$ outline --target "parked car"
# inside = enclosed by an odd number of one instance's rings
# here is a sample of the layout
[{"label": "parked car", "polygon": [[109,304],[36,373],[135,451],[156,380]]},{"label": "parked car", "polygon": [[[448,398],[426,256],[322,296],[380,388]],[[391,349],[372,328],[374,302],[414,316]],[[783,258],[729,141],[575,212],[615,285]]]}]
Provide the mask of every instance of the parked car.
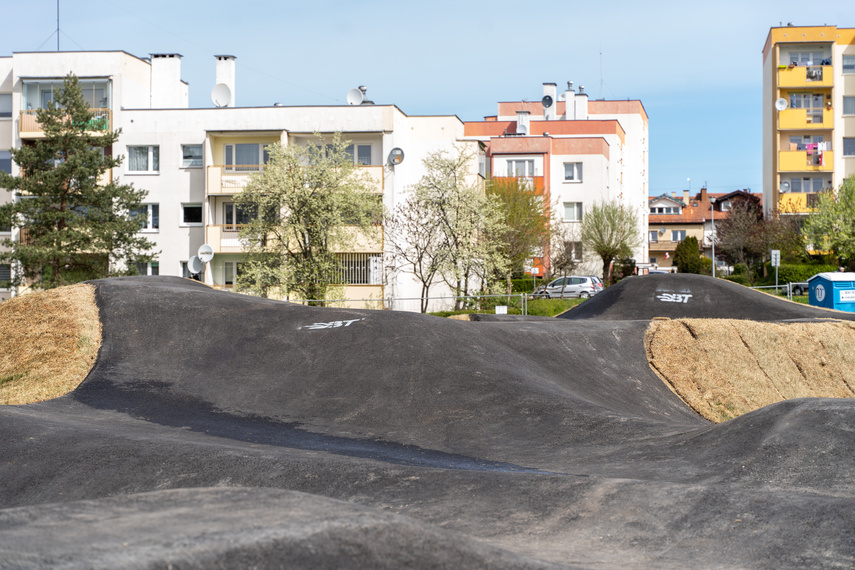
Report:
[{"label": "parked car", "polygon": [[542,286],[535,290],[532,296],[536,298],[574,298],[578,297],[585,298],[591,297],[601,291],[603,287],[602,281],[598,278],[593,276],[568,276],[555,279],[546,285]]},{"label": "parked car", "polygon": [[808,282],[796,282],[794,283],[789,283],[790,291],[792,295],[800,296],[807,294],[809,290],[809,286]]}]

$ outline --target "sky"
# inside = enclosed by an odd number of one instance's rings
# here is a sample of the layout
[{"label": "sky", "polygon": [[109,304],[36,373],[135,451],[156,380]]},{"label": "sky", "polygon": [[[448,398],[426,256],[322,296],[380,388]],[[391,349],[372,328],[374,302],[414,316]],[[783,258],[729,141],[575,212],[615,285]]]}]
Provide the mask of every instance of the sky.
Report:
[{"label": "sky", "polygon": [[851,0],[828,0],[811,8],[802,1],[728,0],[697,2],[654,0],[640,1],[526,3],[505,1],[433,0],[429,2],[403,2],[399,0],[299,1],[148,0],[144,2],[75,0],[2,0],[5,26],[0,38],[0,57],[27,51],[57,51],[76,51],[121,50],[142,58],[152,53],[181,53],[183,79],[189,83],[190,107],[212,107],[210,92],[215,83],[215,54],[236,55],[236,106],[345,104],[347,90],[365,84],[368,98],[378,104],[394,104],[408,115],[456,115],[466,122],[497,114],[497,101],[541,100],[543,82],[584,86],[591,99],[638,99],[650,117],[649,195],[707,188],[711,192],[762,191],[762,49],[770,28],[784,24],[855,27]]}]

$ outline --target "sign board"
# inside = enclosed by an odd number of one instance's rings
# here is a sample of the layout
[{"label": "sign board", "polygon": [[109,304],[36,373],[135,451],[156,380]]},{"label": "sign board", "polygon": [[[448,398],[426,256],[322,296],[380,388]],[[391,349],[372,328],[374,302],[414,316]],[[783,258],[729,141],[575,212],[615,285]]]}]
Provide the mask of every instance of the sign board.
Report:
[{"label": "sign board", "polygon": [[495,307],[495,314],[499,314],[506,315],[509,308],[505,305],[500,305]]},{"label": "sign board", "polygon": [[780,266],[780,250],[771,250],[771,266],[776,267]]},{"label": "sign board", "polygon": [[855,290],[840,290],[840,302],[855,302]]}]

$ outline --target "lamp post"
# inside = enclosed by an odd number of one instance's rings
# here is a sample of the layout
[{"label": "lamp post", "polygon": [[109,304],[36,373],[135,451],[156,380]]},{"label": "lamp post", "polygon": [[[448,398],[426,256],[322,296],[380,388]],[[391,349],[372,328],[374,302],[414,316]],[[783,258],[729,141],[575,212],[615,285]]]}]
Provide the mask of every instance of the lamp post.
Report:
[{"label": "lamp post", "polygon": [[714,208],[715,198],[709,195],[709,199],[711,206],[711,223],[712,231],[711,235],[712,259],[712,277],[715,278],[716,265],[715,250],[715,233],[714,212]]}]

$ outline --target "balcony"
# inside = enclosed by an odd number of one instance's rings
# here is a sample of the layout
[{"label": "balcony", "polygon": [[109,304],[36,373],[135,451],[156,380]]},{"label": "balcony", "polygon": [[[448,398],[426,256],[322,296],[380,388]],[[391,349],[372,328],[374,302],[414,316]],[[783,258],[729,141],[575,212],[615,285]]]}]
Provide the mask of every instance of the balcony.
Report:
[{"label": "balcony", "polygon": [[812,131],[821,130],[829,130],[833,129],[833,113],[831,109],[794,109],[790,108],[779,112],[778,119],[778,128],[781,130],[808,130]]},{"label": "balcony", "polygon": [[[233,195],[241,192],[246,186],[253,174],[261,171],[265,167],[262,165],[213,165],[208,167],[207,176],[207,195]],[[357,170],[366,177],[367,184],[372,191],[382,193],[385,188],[385,174],[383,165],[371,166],[361,166]]]},{"label": "balcony", "polygon": [[[237,224],[229,225],[206,225],[206,243],[211,246],[215,254],[236,253],[244,253],[239,237],[241,225]],[[347,250],[354,253],[373,252],[383,252],[384,230],[380,224],[361,231],[356,228],[345,228],[345,238],[348,244]]]},{"label": "balcony", "polygon": [[833,151],[814,151],[811,153],[804,151],[779,151],[779,155],[778,168],[780,172],[832,172],[834,169],[834,155]]},{"label": "balcony", "polygon": [[832,66],[828,65],[818,65],[816,66],[803,66],[779,67],[778,74],[778,88],[821,87],[833,87],[833,79]]},{"label": "balcony", "polygon": [[[32,109],[21,111],[19,121],[19,135],[21,139],[40,139],[45,137],[44,131],[39,124],[37,118],[37,110]],[[100,133],[112,131],[112,113],[110,109],[102,108],[89,109],[93,117],[86,126],[86,130],[95,133]]]},{"label": "balcony", "polygon": [[779,195],[778,206],[779,211],[786,214],[806,214],[812,212],[818,198],[818,193],[784,193]]}]

